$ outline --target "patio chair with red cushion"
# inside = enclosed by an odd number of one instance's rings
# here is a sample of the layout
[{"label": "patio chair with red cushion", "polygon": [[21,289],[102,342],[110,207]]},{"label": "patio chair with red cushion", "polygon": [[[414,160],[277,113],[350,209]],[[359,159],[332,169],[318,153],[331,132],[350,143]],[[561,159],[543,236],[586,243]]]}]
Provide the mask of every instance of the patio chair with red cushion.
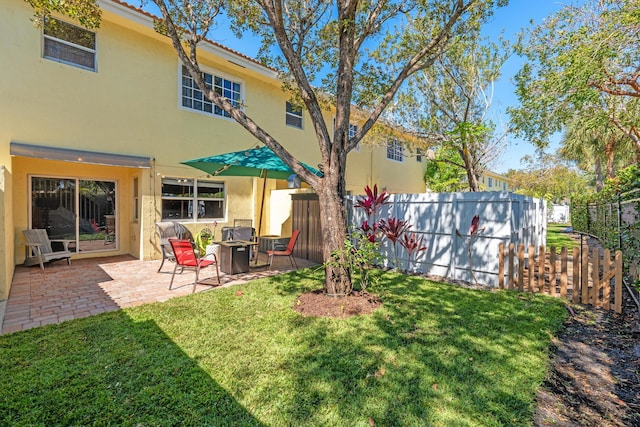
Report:
[{"label": "patio chair with red cushion", "polygon": [[272,250],[267,251],[269,258],[269,270],[271,270],[274,255],[275,256],[288,256],[291,264],[296,269],[298,269],[297,263],[294,258],[292,254],[298,237],[300,233],[300,230],[294,230],[287,246],[281,250],[277,250],[277,243]]},{"label": "patio chair with red cushion", "polygon": [[208,256],[212,258],[201,258],[197,256],[197,250],[195,250],[191,241],[187,239],[169,239],[175,258],[175,265],[169,288],[171,291],[177,267],[194,269],[196,274],[193,292],[200,282],[199,277],[200,270],[209,266],[215,264],[218,283],[220,285],[220,280],[218,264],[216,255],[214,253]]}]

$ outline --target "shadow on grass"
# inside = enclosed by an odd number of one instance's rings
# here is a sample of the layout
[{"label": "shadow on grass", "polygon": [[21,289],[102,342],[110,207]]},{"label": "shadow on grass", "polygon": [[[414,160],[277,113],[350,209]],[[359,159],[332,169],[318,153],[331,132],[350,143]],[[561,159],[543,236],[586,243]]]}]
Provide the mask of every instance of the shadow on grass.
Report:
[{"label": "shadow on grass", "polygon": [[[295,388],[284,411],[288,423],[294,425],[323,425],[334,423],[353,422],[354,416],[364,424],[370,419],[377,425],[528,425],[532,420],[535,392],[546,374],[550,336],[560,328],[563,310],[559,302],[543,298],[529,298],[510,292],[492,293],[427,282],[419,278],[377,273],[377,283],[369,290],[381,296],[384,306],[372,315],[341,320],[298,317],[290,322],[291,333],[306,343],[303,351],[293,353],[287,365],[295,379]],[[278,290],[295,291],[295,277],[282,278]]]},{"label": "shadow on grass", "polygon": [[7,425],[284,425],[371,425],[439,425],[530,425],[535,389],[545,374],[548,341],[564,310],[560,302],[506,292],[496,293],[469,290],[390,273],[375,272],[370,292],[381,296],[384,306],[371,315],[340,319],[302,317],[291,309],[298,294],[323,287],[323,271],[307,269],[241,285],[193,295],[0,337],[0,390],[7,391],[0,395],[0,424]]},{"label": "shadow on grass", "polygon": [[13,426],[54,425],[97,425],[168,426],[237,425],[258,426],[262,425],[226,391],[221,387],[190,358],[151,320],[133,322],[123,310],[102,315],[0,337],[0,387],[3,391],[0,398],[0,424]]}]

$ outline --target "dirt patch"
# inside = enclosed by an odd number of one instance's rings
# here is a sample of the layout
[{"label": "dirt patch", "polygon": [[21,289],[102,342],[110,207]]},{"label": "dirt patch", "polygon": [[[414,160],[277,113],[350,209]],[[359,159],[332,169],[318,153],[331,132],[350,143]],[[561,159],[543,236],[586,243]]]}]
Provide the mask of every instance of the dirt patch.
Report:
[{"label": "dirt patch", "polygon": [[555,340],[550,374],[538,393],[538,402],[535,418],[535,426],[601,426],[605,427],[640,426],[640,338],[631,332],[633,324],[636,320],[631,316],[623,316],[584,307],[574,307],[575,315],[568,319],[562,332]]},{"label": "dirt patch", "polygon": [[[640,335],[633,333],[634,327],[639,320],[637,310],[630,296],[625,293],[623,314],[617,314],[585,306],[571,306],[574,314],[568,318],[562,331],[553,343],[552,366],[548,377],[538,392],[535,419],[535,426],[561,426],[640,427]],[[586,242],[591,247],[601,246],[597,240],[589,237]],[[573,239],[580,240],[578,234],[572,234]]]},{"label": "dirt patch", "polygon": [[295,300],[293,309],[303,315],[308,316],[327,317],[344,318],[352,316],[370,314],[383,304],[377,296],[364,292],[355,292],[347,296],[339,297],[330,297],[324,294],[322,290],[316,290],[301,295]]}]

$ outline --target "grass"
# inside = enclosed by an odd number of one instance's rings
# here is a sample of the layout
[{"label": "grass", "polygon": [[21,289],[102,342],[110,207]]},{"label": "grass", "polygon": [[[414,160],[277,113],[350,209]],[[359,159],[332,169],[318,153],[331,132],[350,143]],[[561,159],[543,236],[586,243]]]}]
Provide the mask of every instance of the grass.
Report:
[{"label": "grass", "polygon": [[372,272],[375,279],[369,290],[382,297],[384,306],[371,315],[344,319],[304,318],[291,309],[298,294],[319,286],[323,279],[320,272],[304,270],[237,286],[1,336],[0,348],[0,425],[25,426],[73,425],[179,426],[370,426],[508,426],[532,425],[535,394],[548,369],[550,339],[559,330],[566,313],[560,300],[505,291],[491,293],[452,286],[393,273]]},{"label": "grass", "polygon": [[559,248],[565,247],[568,249],[581,246],[579,240],[574,239],[571,234],[570,234],[565,231],[568,226],[565,224],[554,224],[550,223],[547,227],[547,247],[556,247],[559,251]]}]

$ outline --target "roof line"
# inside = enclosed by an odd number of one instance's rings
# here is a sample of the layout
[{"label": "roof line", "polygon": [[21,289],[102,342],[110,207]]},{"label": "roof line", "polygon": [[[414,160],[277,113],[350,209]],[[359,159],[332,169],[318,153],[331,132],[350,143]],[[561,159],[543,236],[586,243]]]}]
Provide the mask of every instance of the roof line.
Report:
[{"label": "roof line", "polygon": [[[264,64],[253,58],[219,43],[205,37],[204,41],[212,46],[212,47],[221,49],[233,55],[241,58],[266,69],[273,72],[278,73],[279,71],[269,66]],[[161,18],[140,8],[121,0],[108,0],[111,2],[126,8],[134,12],[153,20],[161,20]],[[241,67],[243,65],[235,63]]]}]

